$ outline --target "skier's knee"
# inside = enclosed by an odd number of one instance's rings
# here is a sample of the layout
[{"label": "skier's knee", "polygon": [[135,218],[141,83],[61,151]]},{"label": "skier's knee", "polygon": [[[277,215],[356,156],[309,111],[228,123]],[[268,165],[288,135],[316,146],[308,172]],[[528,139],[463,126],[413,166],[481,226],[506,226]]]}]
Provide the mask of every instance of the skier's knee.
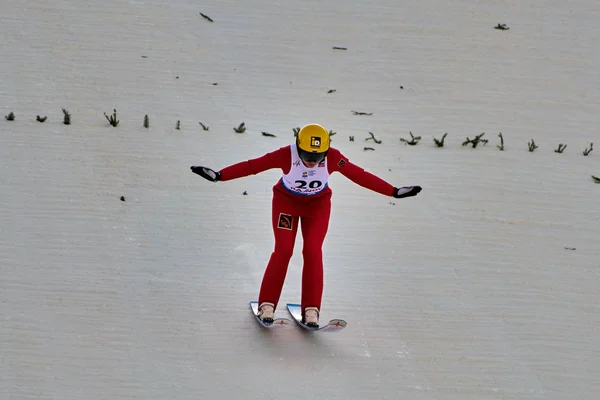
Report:
[{"label": "skier's knee", "polygon": [[276,246],[274,252],[276,255],[280,260],[289,262],[293,254],[293,247],[285,246]]},{"label": "skier's knee", "polygon": [[322,246],[318,245],[305,244],[303,248],[303,256],[305,260],[321,261],[322,257]]}]

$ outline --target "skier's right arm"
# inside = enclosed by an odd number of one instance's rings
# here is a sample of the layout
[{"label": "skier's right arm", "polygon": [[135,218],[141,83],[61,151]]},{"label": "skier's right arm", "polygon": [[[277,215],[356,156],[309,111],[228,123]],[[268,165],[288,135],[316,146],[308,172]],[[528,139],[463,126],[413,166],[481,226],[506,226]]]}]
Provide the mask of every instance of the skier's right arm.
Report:
[{"label": "skier's right arm", "polygon": [[284,169],[290,165],[290,146],[286,146],[268,153],[260,157],[244,161],[225,167],[219,171],[215,171],[209,168],[201,166],[192,166],[190,170],[210,181],[216,182],[219,181],[226,181],[257,174],[272,168],[280,168]]}]

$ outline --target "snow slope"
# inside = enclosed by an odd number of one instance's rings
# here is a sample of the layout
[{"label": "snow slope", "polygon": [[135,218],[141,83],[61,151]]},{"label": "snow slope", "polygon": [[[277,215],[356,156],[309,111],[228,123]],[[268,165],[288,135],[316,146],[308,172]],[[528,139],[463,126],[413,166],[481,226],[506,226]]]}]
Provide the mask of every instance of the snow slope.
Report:
[{"label": "snow slope", "polygon": [[[0,399],[85,399],[310,398],[312,391],[330,399],[595,399],[600,389],[600,293],[600,217],[598,209],[600,189],[589,175],[600,176],[599,149],[584,157],[581,152],[600,139],[599,8],[598,2],[424,1],[413,4],[391,1],[223,1],[200,5],[189,1],[3,1],[1,16],[0,98],[3,116],[14,111],[15,121],[0,120]],[[332,178],[334,211],[324,251],[326,270],[322,318],[344,318],[349,327],[337,334],[306,334],[295,328],[267,332],[252,320],[247,302],[255,298],[273,244],[270,220],[271,188],[280,175],[276,170],[230,182],[211,184],[188,171],[194,163],[218,168],[263,154],[293,141],[293,128],[314,121],[334,131],[333,144],[354,162],[396,185],[420,184],[424,189],[416,198],[393,200],[368,191],[337,175]],[[302,260],[299,236],[281,302],[298,302]],[[471,149],[460,143],[483,132],[490,143]],[[423,138],[415,147],[400,143],[410,132]],[[113,129],[103,116],[117,110],[120,124]],[[72,125],[62,125],[63,107],[72,114]],[[447,132],[444,148],[437,148],[432,141]],[[505,151],[497,151],[499,131],[504,135]],[[248,129],[241,135],[232,130],[243,121]],[[540,147],[532,153],[526,147],[532,138]],[[562,155],[554,152],[560,142],[569,145]],[[507,23],[508,31],[493,30],[497,23]],[[371,131],[382,143],[365,141]],[[43,125],[34,120],[38,114],[49,118]],[[147,113],[151,128],[141,127]],[[203,132],[199,120],[211,128]]]}]

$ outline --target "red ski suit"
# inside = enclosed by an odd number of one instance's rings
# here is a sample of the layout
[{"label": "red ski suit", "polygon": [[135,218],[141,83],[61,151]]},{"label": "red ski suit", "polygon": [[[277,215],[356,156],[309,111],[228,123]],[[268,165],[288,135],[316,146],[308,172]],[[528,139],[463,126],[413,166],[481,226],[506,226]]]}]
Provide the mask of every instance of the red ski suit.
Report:
[{"label": "red ski suit", "polygon": [[[300,195],[293,193],[282,184],[281,179],[273,186],[272,211],[272,225],[274,233],[275,244],[263,277],[258,299],[258,303],[271,302],[277,307],[294,247],[299,220],[301,224],[303,240],[303,260],[301,305],[303,310],[307,307],[317,307],[320,311],[323,288],[323,270],[322,247],[329,225],[332,191],[329,186],[314,195]],[[225,181],[256,174],[274,168],[280,168],[285,175],[291,170],[291,146],[287,145],[257,158],[237,163],[220,170],[220,180]],[[357,184],[386,196],[393,196],[394,186],[352,163],[335,148],[330,148],[327,155],[327,166],[329,174],[339,172]]]}]

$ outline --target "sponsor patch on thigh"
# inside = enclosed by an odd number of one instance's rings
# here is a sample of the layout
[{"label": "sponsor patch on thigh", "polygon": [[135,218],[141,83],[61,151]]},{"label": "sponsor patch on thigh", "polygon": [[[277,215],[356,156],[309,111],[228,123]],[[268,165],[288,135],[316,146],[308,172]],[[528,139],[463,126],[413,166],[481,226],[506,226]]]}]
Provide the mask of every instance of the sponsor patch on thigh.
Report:
[{"label": "sponsor patch on thigh", "polygon": [[292,230],[293,228],[293,220],[292,215],[281,213],[280,212],[278,223],[278,228],[283,229]]}]

